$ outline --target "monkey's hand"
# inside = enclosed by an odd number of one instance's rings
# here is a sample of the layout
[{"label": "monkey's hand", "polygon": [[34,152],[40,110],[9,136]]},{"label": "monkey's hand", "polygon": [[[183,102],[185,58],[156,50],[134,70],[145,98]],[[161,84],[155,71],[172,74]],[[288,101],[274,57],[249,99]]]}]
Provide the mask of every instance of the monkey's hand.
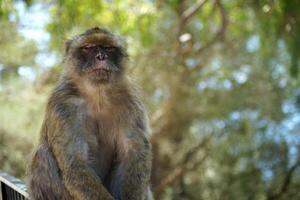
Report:
[{"label": "monkey's hand", "polygon": [[[50,145],[60,170],[61,170],[61,175],[65,186],[71,195],[76,200],[113,200],[113,198],[103,185],[100,179],[93,170],[89,167],[87,163],[88,151],[88,146],[85,140],[84,135],[84,125],[80,123],[82,121],[74,117],[77,113],[73,113],[66,116],[66,115],[56,120],[57,122],[56,129],[51,133],[53,134],[51,138]],[[68,112],[69,113],[73,112],[77,109],[68,109],[68,107],[65,107],[64,113]]]},{"label": "monkey's hand", "polygon": [[132,135],[129,139],[129,146],[128,159],[124,167],[126,171],[123,179],[121,195],[121,200],[146,200],[147,196],[150,179],[151,169],[151,160],[152,158],[150,141],[144,133],[137,133],[136,135]]}]

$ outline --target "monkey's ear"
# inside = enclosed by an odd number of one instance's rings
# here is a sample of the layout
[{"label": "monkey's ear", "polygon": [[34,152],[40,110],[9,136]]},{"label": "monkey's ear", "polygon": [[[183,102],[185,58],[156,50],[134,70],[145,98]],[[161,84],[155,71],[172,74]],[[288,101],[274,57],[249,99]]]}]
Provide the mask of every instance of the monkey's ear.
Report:
[{"label": "monkey's ear", "polygon": [[118,37],[118,40],[122,50],[122,54],[127,57],[128,56],[127,47],[128,49],[128,44],[125,38],[121,37]]},{"label": "monkey's ear", "polygon": [[65,54],[69,54],[67,53],[69,52],[72,41],[73,40],[67,40],[65,43]]}]

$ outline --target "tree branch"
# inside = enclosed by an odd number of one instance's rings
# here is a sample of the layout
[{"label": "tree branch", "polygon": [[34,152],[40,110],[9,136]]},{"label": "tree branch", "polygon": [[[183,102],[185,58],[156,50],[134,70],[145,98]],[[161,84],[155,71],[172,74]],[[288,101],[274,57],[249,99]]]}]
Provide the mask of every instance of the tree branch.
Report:
[{"label": "tree branch", "polygon": [[267,200],[274,200],[278,199],[286,192],[287,192],[289,186],[292,180],[292,178],[293,174],[300,165],[300,161],[299,161],[295,163],[288,171],[283,181],[283,183],[279,191],[280,192],[278,192],[274,194],[268,194]]},{"label": "tree branch", "polygon": [[208,48],[218,41],[219,39],[223,37],[224,34],[227,27],[228,22],[225,9],[223,5],[220,0],[216,0],[215,3],[215,5],[219,8],[220,12],[221,20],[221,26],[212,39],[209,41],[203,46],[199,49],[196,51],[199,53],[201,53]]},{"label": "tree branch", "polygon": [[197,2],[193,5],[183,11],[183,4],[181,3],[179,8],[177,10],[177,14],[179,17],[179,23],[177,27],[177,48],[179,53],[180,51],[180,44],[179,39],[181,35],[184,30],[185,27],[188,22],[203,6],[209,0],[197,0]]},{"label": "tree branch", "polygon": [[156,195],[160,195],[165,188],[166,186],[171,185],[188,172],[194,170],[207,158],[208,154],[205,154],[202,158],[198,160],[192,161],[198,151],[204,147],[209,141],[212,138],[208,137],[204,139],[201,142],[193,148],[190,149],[185,155],[178,166],[164,178],[163,178],[158,186],[154,189]]},{"label": "tree branch", "polygon": [[207,1],[208,0],[198,0],[195,4],[187,9],[182,13],[181,18],[182,23],[185,23],[195,15],[202,7]]}]

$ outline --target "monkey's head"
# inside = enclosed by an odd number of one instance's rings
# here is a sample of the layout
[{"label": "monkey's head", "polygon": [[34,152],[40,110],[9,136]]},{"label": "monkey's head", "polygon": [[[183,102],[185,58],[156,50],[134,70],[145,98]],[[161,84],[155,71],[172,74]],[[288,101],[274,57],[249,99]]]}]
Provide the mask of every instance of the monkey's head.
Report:
[{"label": "monkey's head", "polygon": [[125,45],[123,41],[122,41],[116,36],[104,29],[96,27],[96,28],[89,29],[83,33],[77,36],[73,39],[66,42],[66,61],[68,64],[69,70],[78,77],[86,79],[90,81],[95,84],[104,84],[111,83],[115,81],[120,80],[120,77],[124,74],[125,66],[125,62],[127,59],[127,55]]}]

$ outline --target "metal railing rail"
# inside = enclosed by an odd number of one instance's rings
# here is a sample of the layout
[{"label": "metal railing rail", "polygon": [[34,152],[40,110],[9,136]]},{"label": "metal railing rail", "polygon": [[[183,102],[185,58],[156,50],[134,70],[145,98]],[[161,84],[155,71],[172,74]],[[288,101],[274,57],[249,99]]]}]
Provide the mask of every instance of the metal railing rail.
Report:
[{"label": "metal railing rail", "polygon": [[27,191],[26,186],[22,181],[0,170],[0,200],[28,200],[28,195]]}]

